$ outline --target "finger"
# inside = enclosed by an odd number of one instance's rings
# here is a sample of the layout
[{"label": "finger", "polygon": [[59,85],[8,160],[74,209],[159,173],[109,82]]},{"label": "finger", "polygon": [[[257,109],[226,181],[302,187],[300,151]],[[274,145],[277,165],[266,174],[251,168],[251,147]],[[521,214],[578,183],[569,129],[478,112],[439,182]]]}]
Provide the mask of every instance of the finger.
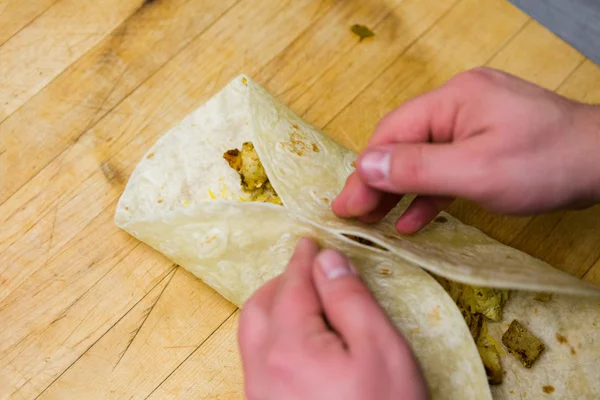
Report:
[{"label": "finger", "polygon": [[336,198],[332,204],[332,209],[336,215],[342,218],[349,218],[358,217],[369,213],[376,209],[381,200],[382,194],[378,191],[364,184],[360,179],[356,173],[352,173],[348,178],[342,192]]},{"label": "finger", "polygon": [[399,233],[409,235],[417,232],[423,228],[433,220],[435,219],[438,214],[452,203],[453,199],[444,197],[418,196],[400,217],[396,223],[395,228]]},{"label": "finger", "polygon": [[448,144],[402,144],[388,145],[370,149],[360,155],[357,164],[357,171],[362,181],[373,188],[392,193],[402,194],[407,193],[426,195],[456,197],[464,195],[469,196],[474,195],[479,187],[485,172],[481,156],[472,156],[473,153],[468,151],[467,142]]},{"label": "finger", "polygon": [[313,272],[316,286],[327,318],[334,330],[339,334],[349,347],[351,352],[353,348],[372,347],[370,340],[393,336],[397,337],[395,331],[385,314],[356,273],[354,268],[348,259],[336,250],[324,250],[317,257]]},{"label": "finger", "polygon": [[391,209],[401,200],[402,196],[381,192],[370,187],[362,182],[355,172],[349,176],[345,187],[338,197],[332,202],[332,208],[335,214],[342,218],[358,218],[361,222],[370,223],[378,222],[388,214]]},{"label": "finger", "polygon": [[297,246],[296,250],[285,271],[282,275],[279,287],[275,296],[272,317],[273,324],[272,329],[276,331],[278,335],[291,336],[307,336],[312,333],[327,330],[322,317],[322,307],[312,279],[312,266],[320,248],[312,239],[302,239]]},{"label": "finger", "polygon": [[361,222],[369,224],[381,221],[398,203],[399,203],[403,196],[401,195],[381,192],[381,199],[376,208],[368,213],[358,217]]},{"label": "finger", "polygon": [[261,356],[261,350],[267,337],[269,325],[269,316],[271,312],[274,297],[281,278],[277,277],[268,282],[257,291],[242,307],[238,323],[238,343],[240,350],[243,368],[253,365]]},{"label": "finger", "polygon": [[454,125],[458,111],[459,100],[455,92],[450,85],[446,84],[434,90],[413,98],[385,116],[379,123],[368,143],[367,148],[376,147],[392,143],[447,142],[452,140]]}]

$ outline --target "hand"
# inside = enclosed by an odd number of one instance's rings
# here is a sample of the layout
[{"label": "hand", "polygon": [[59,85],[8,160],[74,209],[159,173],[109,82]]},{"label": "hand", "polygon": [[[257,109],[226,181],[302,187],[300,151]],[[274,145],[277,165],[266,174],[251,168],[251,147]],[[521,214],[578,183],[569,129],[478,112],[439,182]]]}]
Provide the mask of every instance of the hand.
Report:
[{"label": "hand", "polygon": [[378,222],[397,204],[403,194],[420,194],[395,224],[400,233],[411,234],[425,226],[457,196],[477,202],[489,211],[517,215],[526,215],[563,208],[580,208],[589,206],[600,199],[600,108],[572,101],[508,74],[488,68],[478,68],[456,76],[439,88],[414,99],[389,114],[380,122],[366,148],[357,159],[357,171],[349,177],[345,187],[333,204],[333,211],[342,218],[356,217],[366,223]]},{"label": "hand", "polygon": [[321,251],[312,240],[302,239],[285,272],[258,290],[242,309],[239,324],[239,342],[245,378],[245,390],[248,400],[347,400],[426,399],[427,390],[418,366],[407,343],[401,337],[354,271],[348,259],[332,249]]}]

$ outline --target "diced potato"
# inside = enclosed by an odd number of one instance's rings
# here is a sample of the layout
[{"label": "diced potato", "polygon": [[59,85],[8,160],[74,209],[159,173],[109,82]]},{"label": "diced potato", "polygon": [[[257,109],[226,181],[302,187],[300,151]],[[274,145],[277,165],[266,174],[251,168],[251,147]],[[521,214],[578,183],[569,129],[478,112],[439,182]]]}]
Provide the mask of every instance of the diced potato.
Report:
[{"label": "diced potato", "polygon": [[532,334],[517,320],[513,320],[510,326],[502,337],[502,343],[507,347],[508,351],[512,354],[527,368],[531,368],[533,364],[539,357],[544,350],[545,346],[540,339]]}]

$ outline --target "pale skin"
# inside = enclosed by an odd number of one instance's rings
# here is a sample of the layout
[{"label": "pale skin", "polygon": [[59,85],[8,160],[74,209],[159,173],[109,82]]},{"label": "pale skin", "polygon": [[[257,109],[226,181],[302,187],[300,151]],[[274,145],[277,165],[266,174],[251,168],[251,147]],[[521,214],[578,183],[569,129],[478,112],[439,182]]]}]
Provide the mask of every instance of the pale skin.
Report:
[{"label": "pale skin", "polygon": [[[404,194],[419,194],[395,225],[401,234],[414,234],[426,225],[456,197],[472,200],[492,212],[514,215],[527,215],[560,209],[586,208],[600,201],[600,107],[572,101],[505,73],[486,68],[478,68],[458,75],[437,89],[409,101],[382,119],[365,149],[357,158],[357,171],[349,177],[344,188],[331,206],[340,218],[356,218],[367,223],[379,221],[395,206]],[[353,400],[388,399],[424,399],[428,396],[426,383],[409,346],[356,275],[348,259],[334,250],[320,249],[310,239],[303,239],[284,273],[258,290],[243,307],[240,319],[239,340],[245,377],[245,392],[248,400],[345,399]]]}]

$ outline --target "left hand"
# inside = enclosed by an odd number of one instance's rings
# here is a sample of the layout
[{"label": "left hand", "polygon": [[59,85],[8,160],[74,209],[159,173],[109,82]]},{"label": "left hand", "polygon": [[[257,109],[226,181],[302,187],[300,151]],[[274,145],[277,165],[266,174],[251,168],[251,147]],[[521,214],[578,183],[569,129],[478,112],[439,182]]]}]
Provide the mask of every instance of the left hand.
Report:
[{"label": "left hand", "polygon": [[265,285],[254,294],[243,307],[239,323],[239,342],[245,378],[245,392],[248,400],[330,400],[334,399],[357,400],[427,399],[427,388],[410,348],[356,274],[348,259],[336,251],[330,250],[320,251],[316,243],[308,239],[302,239],[285,272]]}]

